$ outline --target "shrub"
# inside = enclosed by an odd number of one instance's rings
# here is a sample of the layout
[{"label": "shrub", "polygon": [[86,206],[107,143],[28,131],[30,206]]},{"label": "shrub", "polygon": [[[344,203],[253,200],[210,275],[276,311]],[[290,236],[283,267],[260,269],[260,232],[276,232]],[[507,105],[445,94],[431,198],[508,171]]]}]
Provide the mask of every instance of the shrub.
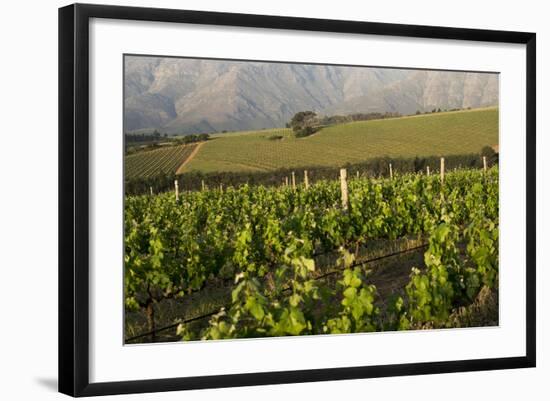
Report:
[{"label": "shrub", "polygon": [[266,138],[269,140],[275,141],[276,140],[280,140],[284,137],[280,135],[273,135]]},{"label": "shrub", "polygon": [[311,135],[316,132],[321,128],[319,127],[310,126],[306,126],[298,130],[295,130],[295,134],[296,138],[306,137]]}]

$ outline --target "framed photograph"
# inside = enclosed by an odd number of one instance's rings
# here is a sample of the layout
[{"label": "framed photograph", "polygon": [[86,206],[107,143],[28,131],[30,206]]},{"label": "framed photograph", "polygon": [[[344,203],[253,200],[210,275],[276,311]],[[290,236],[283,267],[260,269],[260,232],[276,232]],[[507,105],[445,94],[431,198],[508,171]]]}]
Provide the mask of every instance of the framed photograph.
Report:
[{"label": "framed photograph", "polygon": [[74,396],[84,396],[533,367],[535,363],[535,33],[161,9],[76,4],[59,9],[59,391]]}]

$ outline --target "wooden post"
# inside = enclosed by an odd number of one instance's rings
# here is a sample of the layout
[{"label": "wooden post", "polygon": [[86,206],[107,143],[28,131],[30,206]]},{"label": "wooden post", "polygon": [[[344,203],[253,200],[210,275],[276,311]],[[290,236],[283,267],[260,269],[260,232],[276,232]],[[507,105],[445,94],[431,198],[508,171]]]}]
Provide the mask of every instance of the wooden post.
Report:
[{"label": "wooden post", "polygon": [[202,191],[206,190],[205,189],[205,185],[204,180],[201,180],[201,183]]},{"label": "wooden post", "polygon": [[426,166],[427,176],[430,176],[430,170],[429,166]]},{"label": "wooden post", "polygon": [[289,184],[289,180],[288,176],[285,176],[285,186],[287,186],[288,188]]},{"label": "wooden post", "polygon": [[150,195],[153,196],[153,190],[151,186],[150,187]]},{"label": "wooden post", "polygon": [[358,170],[357,169],[356,176],[358,180],[360,178],[360,174]]},{"label": "wooden post", "polygon": [[440,178],[442,184],[444,182],[445,168],[445,161],[443,157],[441,157],[440,162]]},{"label": "wooden post", "polygon": [[486,156],[483,156],[483,166],[484,174],[487,170],[487,163]]},{"label": "wooden post", "polygon": [[175,189],[175,198],[177,202],[179,199],[179,190],[178,181],[176,180],[174,181]]},{"label": "wooden post", "polygon": [[295,174],[294,170],[291,174],[292,178],[292,189],[295,190],[296,188]]},{"label": "wooden post", "polygon": [[389,169],[390,179],[393,179],[393,176],[392,165],[393,164],[389,163]]},{"label": "wooden post", "polygon": [[306,170],[304,170],[304,180],[305,188],[307,189],[309,188],[308,171]]},{"label": "wooden post", "polygon": [[219,187],[220,191],[223,191],[223,184],[221,183],[220,182]]},{"label": "wooden post", "polygon": [[341,190],[341,194],[342,208],[347,211],[348,209],[348,192],[347,177],[347,173],[346,169],[340,169],[340,176]]}]

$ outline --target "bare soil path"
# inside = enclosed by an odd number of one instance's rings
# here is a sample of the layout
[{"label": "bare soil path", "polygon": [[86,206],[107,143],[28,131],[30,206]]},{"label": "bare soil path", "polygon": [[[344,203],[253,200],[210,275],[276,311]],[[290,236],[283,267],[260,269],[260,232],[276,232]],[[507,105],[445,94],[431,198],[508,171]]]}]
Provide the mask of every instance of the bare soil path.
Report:
[{"label": "bare soil path", "polygon": [[183,162],[178,168],[176,172],[177,175],[180,174],[184,173],[183,172],[184,167],[193,159],[201,147],[204,143],[205,142],[199,142],[196,146],[195,148],[189,156]]}]

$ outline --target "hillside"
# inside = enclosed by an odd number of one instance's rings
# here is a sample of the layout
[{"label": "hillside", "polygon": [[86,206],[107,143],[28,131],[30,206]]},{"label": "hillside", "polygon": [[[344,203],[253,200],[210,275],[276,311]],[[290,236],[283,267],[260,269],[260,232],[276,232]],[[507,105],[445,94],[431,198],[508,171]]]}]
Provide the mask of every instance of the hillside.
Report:
[{"label": "hillside", "polygon": [[158,149],[141,152],[125,156],[124,162],[125,164],[125,179],[142,178],[153,177],[159,174],[175,174],[180,166],[185,166],[186,161],[191,158],[200,146],[200,144],[192,144],[173,146],[168,146]]},{"label": "hillside", "polygon": [[[391,119],[356,122],[328,127],[309,137],[295,139],[290,129],[283,129],[256,131],[226,136],[220,135],[205,143],[193,158],[178,172],[200,171],[204,172],[227,171],[263,171],[304,166],[336,166],[364,161],[376,157],[406,157],[478,153],[483,146],[498,144],[498,108],[489,108],[466,111],[439,113]],[[269,139],[274,136],[282,136],[282,139]]]},{"label": "hillside", "polygon": [[192,133],[228,130],[241,131],[284,126],[296,112],[310,109],[322,114],[364,112],[397,112],[409,115],[417,110],[428,111],[434,108],[459,108],[493,106],[498,104],[498,74],[335,66],[279,63],[126,56],[125,61],[125,105],[124,122],[126,131],[158,129],[168,133]]}]

